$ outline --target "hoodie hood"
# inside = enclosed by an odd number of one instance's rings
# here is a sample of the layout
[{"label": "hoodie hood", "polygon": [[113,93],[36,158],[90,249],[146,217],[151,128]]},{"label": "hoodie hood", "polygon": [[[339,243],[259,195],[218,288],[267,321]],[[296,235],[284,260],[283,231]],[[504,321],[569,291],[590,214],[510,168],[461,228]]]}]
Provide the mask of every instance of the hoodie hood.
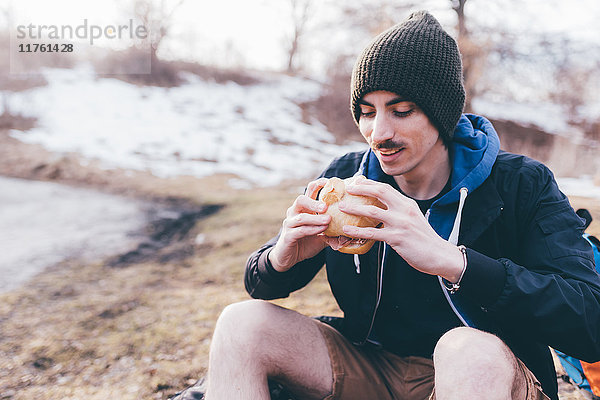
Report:
[{"label": "hoodie hood", "polygon": [[463,114],[454,131],[454,138],[449,149],[452,166],[451,183],[451,191],[439,200],[439,205],[452,203],[458,200],[458,191],[462,188],[467,188],[470,193],[481,185],[489,176],[500,149],[500,144],[498,136],[490,121],[481,116],[470,114]]},{"label": "hoodie hood", "polygon": [[[457,206],[451,206],[458,203],[460,199],[460,190],[465,188],[470,193],[481,185],[490,174],[500,148],[499,138],[491,122],[484,117],[472,114],[463,114],[460,119],[454,131],[454,137],[449,147],[449,152],[452,168],[450,180],[451,188],[445,195],[432,204],[429,214],[429,222],[439,235],[446,239],[449,237],[457,210]],[[368,150],[363,158],[359,172],[368,178],[379,181],[386,181],[390,179],[383,171],[376,156],[372,150]]]}]

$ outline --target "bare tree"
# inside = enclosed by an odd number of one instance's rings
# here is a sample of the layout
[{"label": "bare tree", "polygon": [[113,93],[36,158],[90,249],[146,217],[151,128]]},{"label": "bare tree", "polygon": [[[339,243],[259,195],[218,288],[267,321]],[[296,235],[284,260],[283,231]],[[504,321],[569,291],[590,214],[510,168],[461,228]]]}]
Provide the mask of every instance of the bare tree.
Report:
[{"label": "bare tree", "polygon": [[29,129],[35,125],[36,118],[24,116],[11,108],[11,98],[14,92],[23,91],[35,87],[45,85],[46,81],[41,75],[27,74],[11,74],[9,53],[11,52],[10,43],[9,27],[12,15],[12,10],[9,5],[0,7],[0,92],[1,96],[0,113],[0,131],[7,129],[14,129],[25,130]]},{"label": "bare tree", "polygon": [[[361,29],[366,31],[366,37],[370,38],[380,33],[399,22],[399,17],[405,14],[410,10],[415,8],[419,3],[411,0],[405,0],[401,1],[395,0],[379,0],[378,2],[365,6],[363,2],[354,3],[350,2],[344,2],[344,4],[340,5],[344,19],[350,23],[354,29]],[[364,15],[368,9],[368,16]]]},{"label": "bare tree", "polygon": [[[129,16],[133,14],[146,29],[149,35],[141,42],[123,51],[115,52],[109,56],[101,59],[103,69],[109,74],[119,77],[124,80],[138,84],[170,87],[180,85],[183,81],[176,67],[171,63],[161,60],[158,55],[162,45],[170,33],[174,20],[174,14],[184,2],[184,0],[131,0],[122,7],[123,12]],[[143,73],[130,73],[131,69],[138,71],[146,71]],[[148,69],[148,56],[150,56],[149,63],[149,72]]]},{"label": "bare tree", "polygon": [[579,45],[572,40],[564,37],[560,43],[553,43],[552,50],[557,53],[553,55],[554,61],[553,82],[549,90],[549,98],[556,103],[561,105],[573,123],[582,123],[585,118],[582,114],[582,107],[594,101],[593,97],[600,85],[598,74],[600,70],[600,58],[587,57],[583,63],[581,59],[588,54],[600,54],[600,45]]},{"label": "bare tree", "polygon": [[463,38],[468,35],[464,10],[465,5],[468,0],[450,0],[452,4],[452,9],[456,12],[458,19],[458,38],[459,40]]},{"label": "bare tree", "polygon": [[150,30],[151,38],[151,62],[158,62],[157,52],[161,44],[171,29],[173,21],[173,16],[176,10],[182,5],[185,0],[178,0],[170,2],[166,0],[134,0],[133,5],[135,14],[146,28]]},{"label": "bare tree", "polygon": [[311,0],[290,0],[293,31],[288,51],[287,72],[292,73],[296,72],[297,68],[297,61],[296,61],[299,51],[301,41],[306,29],[307,23],[309,19],[309,13],[311,4]]},{"label": "bare tree", "polygon": [[[10,79],[9,74],[10,68],[9,64],[10,56],[10,50],[9,45],[10,41],[9,37],[8,30],[0,29],[0,53],[3,57],[0,57],[0,91],[2,94],[2,107],[3,113],[9,113],[9,85]],[[8,28],[8,22],[10,19],[11,11],[8,5],[7,5],[0,8],[0,26],[4,27],[4,23]]]},{"label": "bare tree", "polygon": [[462,55],[463,69],[463,77],[465,88],[467,94],[466,98],[465,107],[466,111],[472,111],[472,101],[478,94],[478,84],[483,72],[485,61],[488,56],[489,43],[481,40],[481,35],[479,41],[474,40],[473,36],[467,26],[465,11],[465,5],[468,0],[451,0],[452,8],[456,13],[457,17],[457,42]]}]

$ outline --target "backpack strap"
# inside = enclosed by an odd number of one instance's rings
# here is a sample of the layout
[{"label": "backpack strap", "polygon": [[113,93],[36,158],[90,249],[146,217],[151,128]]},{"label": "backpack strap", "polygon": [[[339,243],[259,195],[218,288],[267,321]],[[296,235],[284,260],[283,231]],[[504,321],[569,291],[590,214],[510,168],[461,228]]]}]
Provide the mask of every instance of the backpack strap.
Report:
[{"label": "backpack strap", "polygon": [[590,212],[586,209],[582,208],[576,211],[576,214],[585,221],[585,223],[584,230],[588,228],[591,223],[593,219]]},{"label": "backpack strap", "polygon": [[591,242],[592,246],[595,246],[595,248],[600,250],[600,239],[599,239],[592,235],[587,234],[586,236],[585,236],[588,241]]}]

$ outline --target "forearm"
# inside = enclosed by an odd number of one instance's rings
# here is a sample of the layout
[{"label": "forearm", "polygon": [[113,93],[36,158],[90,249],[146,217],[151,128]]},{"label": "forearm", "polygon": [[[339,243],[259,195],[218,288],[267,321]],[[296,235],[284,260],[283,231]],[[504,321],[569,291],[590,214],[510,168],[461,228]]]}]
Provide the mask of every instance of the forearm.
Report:
[{"label": "forearm", "polygon": [[322,266],[324,262],[324,252],[319,253],[318,255],[310,259],[304,260],[285,272],[280,272],[275,269],[270,262],[268,256],[277,240],[278,237],[275,237],[251,255],[247,261],[244,280],[247,292],[254,298],[264,299],[266,300],[286,297],[292,292],[299,289],[307,284],[316,274]]}]

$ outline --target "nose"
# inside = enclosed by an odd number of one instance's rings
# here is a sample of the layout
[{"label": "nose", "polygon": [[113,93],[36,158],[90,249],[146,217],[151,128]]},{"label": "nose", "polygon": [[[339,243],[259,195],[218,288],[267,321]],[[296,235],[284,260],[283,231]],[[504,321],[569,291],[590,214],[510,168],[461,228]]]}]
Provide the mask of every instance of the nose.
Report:
[{"label": "nose", "polygon": [[371,139],[372,143],[380,143],[384,142],[393,138],[394,132],[393,127],[390,118],[384,113],[378,113],[374,119],[372,129],[371,135]]}]

